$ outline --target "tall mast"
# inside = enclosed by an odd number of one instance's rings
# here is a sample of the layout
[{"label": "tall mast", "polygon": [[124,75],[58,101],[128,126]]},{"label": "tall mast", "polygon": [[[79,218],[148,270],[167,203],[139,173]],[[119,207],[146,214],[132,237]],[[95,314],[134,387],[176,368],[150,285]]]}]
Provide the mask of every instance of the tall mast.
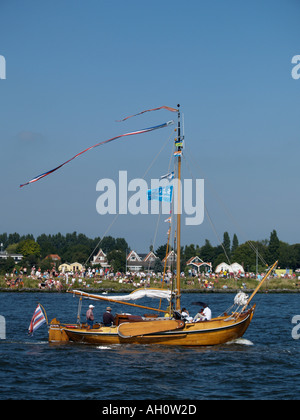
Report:
[{"label": "tall mast", "polygon": [[[177,208],[177,253],[176,276],[176,287],[177,291],[176,296],[176,310],[181,310],[180,298],[181,294],[180,277],[180,252],[181,248],[180,244],[181,222],[181,153],[178,152],[177,159],[178,159],[177,172],[178,185],[177,190],[178,199]],[[178,119],[177,138],[175,141],[176,151],[181,152],[182,148],[181,134],[180,119],[180,106],[178,103]]]}]

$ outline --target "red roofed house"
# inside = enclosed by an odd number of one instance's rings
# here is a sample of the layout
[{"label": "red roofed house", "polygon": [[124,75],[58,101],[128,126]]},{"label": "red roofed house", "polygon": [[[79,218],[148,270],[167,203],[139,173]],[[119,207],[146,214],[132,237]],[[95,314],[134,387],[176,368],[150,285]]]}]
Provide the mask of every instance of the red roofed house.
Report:
[{"label": "red roofed house", "polygon": [[187,261],[186,265],[195,268],[197,268],[197,272],[199,273],[201,267],[208,267],[211,271],[212,269],[212,263],[203,262],[203,261],[200,257],[196,256],[191,258]]}]

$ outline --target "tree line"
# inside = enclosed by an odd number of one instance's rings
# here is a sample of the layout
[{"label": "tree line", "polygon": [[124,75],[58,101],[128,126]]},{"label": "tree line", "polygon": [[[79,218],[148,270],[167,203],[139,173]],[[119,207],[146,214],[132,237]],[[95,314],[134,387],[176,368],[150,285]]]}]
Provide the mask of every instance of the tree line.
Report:
[{"label": "tree line", "polygon": [[[46,269],[51,267],[52,261],[46,258],[49,254],[58,254],[62,262],[77,262],[88,265],[100,247],[107,254],[108,262],[117,270],[125,271],[126,255],[130,248],[125,238],[115,238],[108,236],[101,239],[97,237],[92,239],[81,233],[74,232],[64,235],[60,233],[50,235],[42,234],[34,238],[33,234],[21,235],[17,233],[10,234],[4,233],[0,234],[0,242],[5,250],[10,254],[18,253],[23,255],[22,265],[29,267],[34,265]],[[246,242],[240,245],[236,233],[231,240],[229,233],[224,231],[222,244],[214,247],[207,238],[202,246],[192,244],[181,247],[181,256],[182,270],[184,270],[186,263],[190,258],[198,256],[205,262],[211,262],[214,269],[222,262],[231,263],[236,262],[242,265],[246,271],[265,271],[265,263],[270,264],[279,259],[278,266],[282,268],[296,269],[300,268],[300,244],[291,245],[279,240],[276,230],[272,230],[269,240]],[[0,259],[0,271],[7,271],[14,266],[14,261]],[[160,246],[154,251],[158,258],[162,261],[166,254],[167,243]]]}]

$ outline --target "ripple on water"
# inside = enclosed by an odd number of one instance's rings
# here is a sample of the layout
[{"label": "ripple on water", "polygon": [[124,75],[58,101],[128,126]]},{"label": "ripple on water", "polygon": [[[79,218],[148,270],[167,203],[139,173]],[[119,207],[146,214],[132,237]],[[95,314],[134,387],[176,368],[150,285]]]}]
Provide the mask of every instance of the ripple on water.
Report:
[{"label": "ripple on water", "polygon": [[[212,399],[298,399],[300,394],[300,341],[293,340],[291,336],[292,327],[291,318],[297,313],[299,306],[299,296],[276,295],[262,296],[249,329],[243,338],[221,346],[198,348],[121,345],[107,346],[95,346],[72,344],[53,346],[48,344],[46,328],[42,327],[30,339],[27,335],[27,330],[31,316],[41,295],[13,293],[0,296],[0,305],[2,314],[9,314],[12,304],[16,310],[15,317],[7,322],[7,340],[0,341],[0,399],[97,399],[101,400],[130,399],[142,400],[146,398],[157,400],[189,399],[193,400]],[[65,295],[48,294],[42,297],[42,303],[51,319],[50,313],[63,319],[72,320],[77,315],[77,300]],[[209,295],[210,305],[215,313],[219,313],[231,304],[233,295]],[[182,296],[187,307],[195,300],[194,294]],[[290,314],[281,314],[280,308],[287,308]]]}]

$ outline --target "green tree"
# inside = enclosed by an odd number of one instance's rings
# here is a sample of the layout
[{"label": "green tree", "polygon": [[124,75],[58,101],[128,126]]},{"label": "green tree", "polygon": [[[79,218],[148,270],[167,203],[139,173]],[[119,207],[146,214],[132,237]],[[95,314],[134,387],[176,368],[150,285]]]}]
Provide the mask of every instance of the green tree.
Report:
[{"label": "green tree", "polygon": [[51,270],[53,268],[53,264],[54,265],[52,260],[48,258],[43,258],[45,259],[41,260],[39,265],[42,271],[49,270],[47,269]]},{"label": "green tree", "polygon": [[19,243],[17,248],[18,252],[22,254],[25,258],[31,255],[36,256],[36,257],[40,256],[41,250],[39,244],[33,239],[26,239],[28,240],[24,240]]},{"label": "green tree", "polygon": [[15,232],[16,233],[10,234],[9,235],[7,241],[7,245],[15,243],[19,243],[21,239],[19,234]]},{"label": "green tree", "polygon": [[[162,245],[156,250],[155,255],[162,261],[166,256],[166,254],[167,244],[163,245]],[[169,248],[169,253],[171,250],[169,246]]]},{"label": "green tree", "polygon": [[13,258],[11,257],[6,258],[8,259],[0,259],[0,273],[2,274],[9,273],[13,270],[15,266],[15,262]]},{"label": "green tree", "polygon": [[112,236],[107,236],[102,239],[101,242],[100,246],[106,254],[107,254],[113,250],[117,249],[116,248],[116,242],[115,238],[111,237]]},{"label": "green tree", "polygon": [[191,258],[196,256],[196,252],[195,245],[193,244],[189,245],[187,245],[184,247],[183,258],[184,263],[185,263]]},{"label": "green tree", "polygon": [[230,258],[231,250],[231,244],[230,237],[228,233],[229,232],[224,232],[223,239],[223,246],[226,253],[228,257],[229,258]]},{"label": "green tree", "polygon": [[118,250],[111,250],[113,251],[109,252],[107,256],[108,262],[114,270],[115,274],[117,271],[124,272],[125,272],[126,264],[126,253],[122,251]]},{"label": "green tree", "polygon": [[279,264],[278,264],[282,269],[286,268],[293,269],[297,269],[299,264],[299,259],[297,255],[297,245],[290,245],[287,243],[280,241],[279,254]]},{"label": "green tree", "polygon": [[200,249],[200,258],[205,262],[213,262],[214,258],[215,251],[213,247],[208,239],[205,240],[205,245],[203,245]]},{"label": "green tree", "polygon": [[85,245],[77,244],[73,244],[73,245],[66,247],[62,253],[62,257],[61,257],[64,262],[68,262],[70,263],[77,262],[82,263],[84,264],[88,259],[90,255],[90,251],[88,247]]},{"label": "green tree", "polygon": [[245,271],[250,271],[255,269],[256,260],[255,253],[250,249],[249,244],[245,243],[244,243],[237,248],[232,256],[232,260],[240,264],[244,267]]},{"label": "green tree", "polygon": [[116,238],[115,243],[115,249],[118,250],[122,251],[126,253],[129,248],[129,246],[125,239],[123,238]]},{"label": "green tree", "polygon": [[278,238],[276,230],[273,230],[270,235],[270,239],[268,248],[270,256],[270,262],[274,262],[279,259],[280,246],[280,242]]},{"label": "green tree", "polygon": [[52,240],[51,235],[41,234],[43,235],[38,236],[37,238],[37,242],[40,246],[41,250],[41,257],[44,258],[48,255],[58,253],[56,248],[54,245]]},{"label": "green tree", "polygon": [[[218,266],[220,263],[224,262],[229,263],[228,259],[224,252],[223,246],[219,245],[219,246],[214,247],[214,253],[213,260],[211,261],[214,267]],[[230,255],[227,254],[229,258],[230,258]]]},{"label": "green tree", "polygon": [[[252,240],[251,245],[247,242],[241,245],[239,245],[232,256],[231,260],[240,264],[244,267],[245,271],[249,271],[256,272],[256,253],[253,249],[255,248],[258,252],[258,255],[262,257],[263,261],[268,261],[268,249],[266,245],[264,245],[263,241],[254,242]],[[260,258],[258,258],[258,271],[263,272],[266,268]]]},{"label": "green tree", "polygon": [[300,244],[295,244],[291,246],[292,252],[294,257],[293,266],[290,268],[293,268],[295,270],[300,268]]},{"label": "green tree", "polygon": [[11,244],[7,246],[6,251],[9,254],[13,254],[18,253],[18,250],[17,252],[19,244],[15,243],[17,244]]},{"label": "green tree", "polygon": [[239,244],[239,242],[236,234],[234,234],[232,242],[231,254],[234,254],[235,250],[238,248]]}]

